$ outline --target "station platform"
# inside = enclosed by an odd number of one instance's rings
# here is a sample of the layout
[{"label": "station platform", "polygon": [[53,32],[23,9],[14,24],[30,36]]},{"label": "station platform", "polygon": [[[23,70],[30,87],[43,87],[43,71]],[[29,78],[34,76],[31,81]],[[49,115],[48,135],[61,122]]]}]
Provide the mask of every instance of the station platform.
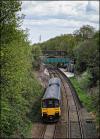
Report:
[{"label": "station platform", "polygon": [[44,72],[44,74],[48,76],[49,76],[49,73],[47,69],[45,67]]},{"label": "station platform", "polygon": [[66,69],[60,68],[58,69],[60,70],[69,78],[74,77],[74,73],[68,72],[67,73]]}]

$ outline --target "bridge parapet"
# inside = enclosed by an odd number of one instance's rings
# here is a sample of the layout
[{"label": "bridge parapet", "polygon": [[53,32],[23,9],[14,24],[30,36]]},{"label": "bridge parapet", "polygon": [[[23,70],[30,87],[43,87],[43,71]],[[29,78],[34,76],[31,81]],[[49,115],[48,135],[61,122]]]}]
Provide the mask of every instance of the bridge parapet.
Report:
[{"label": "bridge parapet", "polygon": [[67,54],[66,51],[58,50],[43,50],[42,53],[47,56],[65,56]]}]

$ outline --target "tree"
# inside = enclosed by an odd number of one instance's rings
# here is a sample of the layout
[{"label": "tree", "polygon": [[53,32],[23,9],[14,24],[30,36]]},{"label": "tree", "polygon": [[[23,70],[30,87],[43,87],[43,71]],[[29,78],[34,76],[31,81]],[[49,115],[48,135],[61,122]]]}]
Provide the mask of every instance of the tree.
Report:
[{"label": "tree", "polygon": [[16,36],[16,28],[19,24],[20,18],[22,18],[18,16],[17,13],[20,9],[21,11],[21,2],[16,0],[10,0],[4,1],[2,0],[0,3],[1,7],[0,5],[1,10],[0,8],[1,13],[0,20],[0,30],[1,36],[0,34],[1,38],[0,43],[3,45],[11,41],[13,38],[14,37]]},{"label": "tree", "polygon": [[40,46],[38,45],[33,45],[32,50],[33,63],[32,61],[33,68],[39,68],[40,67],[41,59],[42,52]]},{"label": "tree", "polygon": [[9,0],[5,1],[1,1],[1,10],[2,10],[0,31],[1,31],[1,55],[0,59],[1,71],[0,77],[1,76],[0,92],[1,94],[1,105],[0,109],[1,111],[0,115],[1,119],[0,125],[1,131],[1,138],[19,138],[24,137],[26,136],[28,131],[32,124],[28,116],[27,115],[31,109],[32,106],[34,102],[35,97],[39,96],[39,92],[40,94],[42,92],[42,88],[40,84],[34,76],[31,71],[32,67],[31,62],[32,64],[32,55],[31,51],[32,51],[31,46],[27,38],[27,34],[24,30],[19,30],[18,26],[19,24],[19,19],[17,15],[16,14],[20,9],[21,5],[20,1],[14,0]]},{"label": "tree", "polygon": [[73,33],[75,37],[76,37],[78,41],[82,40],[82,41],[92,38],[95,32],[95,30],[92,26],[88,25],[86,25],[82,26],[79,30],[74,31],[74,33]]},{"label": "tree", "polygon": [[97,42],[98,39],[96,38],[94,39],[93,37],[91,40],[87,40],[83,42],[80,43],[74,50],[74,54],[76,61],[76,69],[78,73],[82,73],[83,72],[87,69],[89,69],[93,77],[93,83],[94,85],[99,78],[99,46]]}]

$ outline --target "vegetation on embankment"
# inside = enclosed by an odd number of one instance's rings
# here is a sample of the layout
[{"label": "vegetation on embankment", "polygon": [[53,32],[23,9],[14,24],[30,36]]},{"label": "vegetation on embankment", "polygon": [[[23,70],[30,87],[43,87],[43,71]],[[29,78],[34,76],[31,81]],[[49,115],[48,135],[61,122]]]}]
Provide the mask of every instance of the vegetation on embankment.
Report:
[{"label": "vegetation on embankment", "polygon": [[70,80],[75,88],[80,100],[81,100],[81,103],[86,107],[88,111],[93,111],[92,105],[90,104],[92,104],[92,100],[91,96],[88,95],[86,91],[82,89],[80,84],[77,79],[78,78],[72,77],[71,76]]},{"label": "vegetation on embankment", "polygon": [[[87,90],[82,87],[83,86],[80,81],[81,80],[76,77],[71,77],[70,80],[75,88],[80,100],[81,100],[81,104],[82,103],[85,108],[86,106],[86,109],[90,112],[91,112],[95,115],[97,126],[98,129],[99,127],[99,121],[100,119],[98,111],[99,111],[99,85],[96,86],[95,89],[91,90],[87,89]],[[91,94],[92,92],[92,96]]]},{"label": "vegetation on embankment", "polygon": [[35,57],[33,57],[32,52],[32,47],[29,42],[27,38],[27,32],[20,29],[19,28],[20,23],[21,19],[17,14],[18,11],[21,10],[21,2],[16,0],[10,1],[12,0],[7,0],[9,1],[1,1],[1,11],[2,13],[0,18],[1,24],[0,29],[1,37],[0,41],[1,45],[1,55],[0,59],[1,71],[1,82],[0,86],[1,96],[1,120],[0,124],[1,132],[1,137],[4,138],[8,138],[6,137],[13,138],[17,138],[26,137],[29,130],[30,132],[31,130],[32,122],[33,122],[29,115],[29,113],[33,110],[34,112],[35,102],[39,99],[43,92],[43,89],[41,85],[34,75],[33,71],[34,67],[32,67],[32,63],[36,62],[35,61]]}]

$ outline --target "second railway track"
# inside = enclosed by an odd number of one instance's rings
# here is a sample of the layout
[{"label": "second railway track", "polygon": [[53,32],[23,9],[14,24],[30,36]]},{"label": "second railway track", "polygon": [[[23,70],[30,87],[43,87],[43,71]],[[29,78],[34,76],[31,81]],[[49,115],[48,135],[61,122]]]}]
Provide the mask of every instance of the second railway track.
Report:
[{"label": "second railway track", "polygon": [[[73,94],[71,86],[69,86],[68,81],[66,83],[66,81],[63,77],[61,73],[57,70],[58,71],[56,71],[61,79],[65,90],[66,96],[67,102],[68,100],[69,113],[69,117],[68,121],[69,120],[68,122],[70,126],[68,127],[70,128],[69,133],[69,137],[67,138],[84,138],[84,134],[82,128],[81,117],[79,113],[79,109],[78,108],[80,107],[79,103],[77,102],[75,94]],[[79,105],[79,107],[77,106]]]}]

